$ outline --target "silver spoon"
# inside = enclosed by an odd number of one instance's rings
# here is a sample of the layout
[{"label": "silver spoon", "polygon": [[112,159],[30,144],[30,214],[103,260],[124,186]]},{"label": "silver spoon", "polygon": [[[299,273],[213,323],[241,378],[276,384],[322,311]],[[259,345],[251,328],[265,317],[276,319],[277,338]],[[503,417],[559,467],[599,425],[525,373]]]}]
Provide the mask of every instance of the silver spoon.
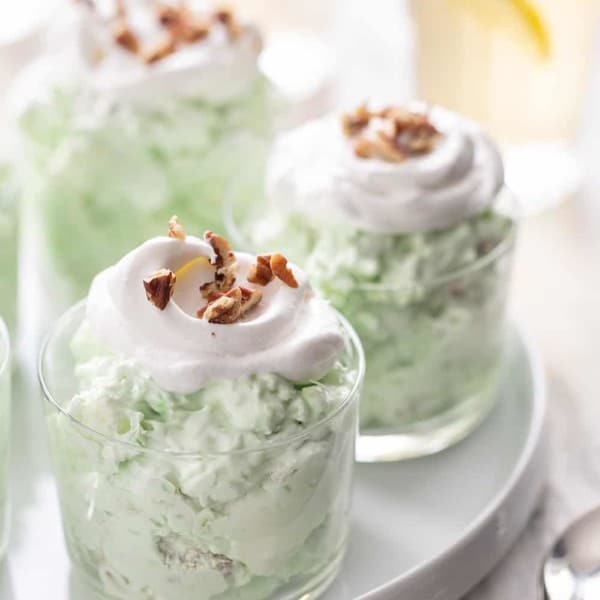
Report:
[{"label": "silver spoon", "polygon": [[555,543],[543,565],[542,572],[542,581],[545,594],[545,600],[600,600],[600,506],[584,515],[574,522]]}]

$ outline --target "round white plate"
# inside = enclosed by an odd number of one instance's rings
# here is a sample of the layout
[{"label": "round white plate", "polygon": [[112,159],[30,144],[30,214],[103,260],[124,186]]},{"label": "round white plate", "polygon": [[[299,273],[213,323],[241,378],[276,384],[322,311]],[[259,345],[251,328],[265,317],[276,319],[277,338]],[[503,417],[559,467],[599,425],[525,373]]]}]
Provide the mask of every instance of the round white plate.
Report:
[{"label": "round white plate", "polygon": [[[352,519],[353,530],[348,554],[341,575],[325,595],[327,600],[457,600],[488,572],[507,550],[526,523],[539,497],[543,481],[542,453],[540,444],[544,407],[543,374],[536,354],[520,335],[515,335],[510,367],[502,387],[498,406],[481,428],[465,442],[439,455],[406,463],[358,465]],[[54,485],[48,464],[41,404],[34,380],[18,386],[14,404],[13,485],[13,530],[7,558],[0,570],[0,599],[5,600],[32,600],[40,598],[55,600],[89,600],[71,574],[64,546]]]},{"label": "round white plate", "polygon": [[514,332],[511,357],[500,391],[499,403],[487,421],[467,440],[441,454],[404,463],[358,465],[353,512],[353,527],[349,551],[340,577],[325,596],[325,600],[458,600],[486,575],[510,548],[526,524],[540,497],[545,475],[542,438],[545,406],[544,374],[537,352],[520,332]]}]

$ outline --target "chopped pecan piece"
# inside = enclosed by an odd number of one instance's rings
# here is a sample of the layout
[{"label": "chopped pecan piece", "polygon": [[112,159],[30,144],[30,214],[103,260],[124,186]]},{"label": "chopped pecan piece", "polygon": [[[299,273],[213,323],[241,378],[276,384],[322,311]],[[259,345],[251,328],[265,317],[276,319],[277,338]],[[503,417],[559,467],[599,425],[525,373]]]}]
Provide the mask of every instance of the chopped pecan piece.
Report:
[{"label": "chopped pecan piece", "polygon": [[401,149],[405,150],[410,155],[422,154],[430,151],[436,138],[439,134],[438,130],[433,126],[425,114],[409,113],[402,116],[398,116],[394,117],[394,131],[393,135],[396,145]]},{"label": "chopped pecan piece", "polygon": [[390,106],[376,112],[370,112],[365,105],[361,105],[353,112],[342,116],[342,124],[345,134],[353,139],[353,148],[356,156],[364,159],[375,158],[390,162],[400,163],[411,156],[420,155],[430,152],[439,133],[430,121],[428,115],[409,111],[407,108]]},{"label": "chopped pecan piece", "polygon": [[208,230],[204,235],[205,240],[212,246],[216,256],[213,263],[216,268],[214,280],[199,287],[203,297],[207,298],[209,294],[217,291],[222,292],[227,292],[232,288],[236,280],[237,270],[237,261],[229,243],[226,239]]},{"label": "chopped pecan piece", "polygon": [[274,276],[270,265],[271,255],[259,255],[255,264],[252,265],[247,276],[247,281],[258,285],[265,286],[272,280]]},{"label": "chopped pecan piece", "polygon": [[241,315],[244,315],[257,305],[261,300],[263,295],[262,291],[255,289],[255,290],[239,286],[239,288],[241,291]]},{"label": "chopped pecan piece", "polygon": [[186,238],[185,232],[176,215],[173,215],[168,222],[168,237],[174,238],[182,241]]},{"label": "chopped pecan piece", "polygon": [[174,273],[167,269],[161,269],[142,281],[145,289],[147,298],[153,305],[163,311],[167,305],[173,293],[176,281],[176,277]]},{"label": "chopped pecan piece", "polygon": [[402,150],[396,142],[396,139],[383,132],[378,132],[372,143],[373,152],[373,156],[389,162],[399,163],[405,161],[408,155],[404,150]]},{"label": "chopped pecan piece", "polygon": [[201,318],[205,317],[210,322],[214,323],[227,324],[233,323],[256,306],[262,298],[262,292],[239,286],[234,288],[225,294],[220,293],[216,293],[209,296],[207,305],[202,308],[197,312],[197,316]]},{"label": "chopped pecan piece", "polygon": [[363,137],[358,137],[355,142],[353,146],[354,152],[357,157],[366,159],[373,157],[374,153],[373,143],[368,139]]},{"label": "chopped pecan piece", "polygon": [[172,33],[168,33],[164,38],[151,48],[149,50],[145,51],[143,56],[145,64],[153,64],[167,57],[175,52],[177,46],[175,37]]},{"label": "chopped pecan piece", "polygon": [[346,136],[352,137],[361,132],[369,123],[372,115],[365,104],[361,104],[356,110],[342,115],[341,120],[342,128]]},{"label": "chopped pecan piece", "polygon": [[211,323],[224,324],[230,324],[236,321],[241,316],[242,298],[242,290],[238,287],[233,289],[213,302],[209,303],[203,312],[203,317]]},{"label": "chopped pecan piece", "polygon": [[232,10],[227,8],[222,8],[214,12],[213,19],[226,27],[228,34],[231,39],[237,39],[241,34],[242,30]]},{"label": "chopped pecan piece", "polygon": [[216,256],[214,264],[219,268],[236,260],[228,241],[221,236],[211,231],[206,231],[203,238],[210,244],[214,251]]},{"label": "chopped pecan piece", "polygon": [[297,288],[299,285],[292,272],[287,265],[288,262],[286,258],[280,254],[276,253],[270,256],[270,266],[274,275],[290,287]]},{"label": "chopped pecan piece", "polygon": [[115,25],[112,32],[113,38],[117,44],[126,50],[134,54],[139,54],[140,46],[137,36],[133,33],[125,19],[119,19]]},{"label": "chopped pecan piece", "polygon": [[157,7],[157,17],[162,26],[169,30],[174,37],[179,41],[187,43],[192,43],[200,40],[207,36],[209,32],[208,24],[194,17],[185,5],[180,7],[176,7],[171,5],[161,5]]}]

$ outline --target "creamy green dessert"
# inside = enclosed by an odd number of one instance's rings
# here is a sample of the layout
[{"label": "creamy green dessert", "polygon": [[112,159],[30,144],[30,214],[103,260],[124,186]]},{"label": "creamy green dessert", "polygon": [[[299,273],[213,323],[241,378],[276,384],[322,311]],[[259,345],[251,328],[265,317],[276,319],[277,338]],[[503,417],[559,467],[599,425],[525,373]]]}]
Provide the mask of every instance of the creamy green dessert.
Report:
[{"label": "creamy green dessert", "polygon": [[[314,121],[283,137],[271,158],[267,183],[268,208],[261,208],[259,217],[244,215],[237,227],[255,248],[276,244],[305,267],[316,287],[350,320],[363,342],[367,360],[365,394],[361,403],[361,426],[365,432],[402,434],[434,440],[425,452],[444,446],[468,433],[491,407],[502,361],[505,334],[504,319],[511,252],[515,231],[513,220],[496,209],[496,200],[502,185],[502,164],[495,148],[477,126],[435,106],[428,112],[419,107],[410,110],[391,107],[376,112],[363,106],[350,114]],[[455,439],[435,442],[436,434],[445,427]]]},{"label": "creamy green dessert", "polygon": [[41,366],[48,394],[61,394],[48,409],[48,423],[69,552],[76,567],[84,572],[104,598],[152,600],[232,600],[295,599],[307,593],[319,593],[335,575],[346,545],[357,411],[356,403],[361,372],[360,352],[328,303],[313,295],[303,273],[276,253],[265,259],[231,251],[223,238],[207,232],[206,241],[183,234],[178,224],[172,220],[172,238],[153,238],[95,278],[85,307],[76,308],[51,339]]},{"label": "creamy green dessert", "polygon": [[262,39],[253,27],[240,23],[230,11],[194,12],[183,3],[177,6],[132,2],[116,3],[112,10],[99,2],[78,2],[60,14],[57,25],[50,29],[47,56],[33,65],[17,85],[14,95],[26,151],[26,195],[39,211],[50,267],[59,274],[58,281],[65,284],[65,296],[73,300],[83,297],[94,275],[155,232],[168,214],[175,212],[185,219],[214,228],[221,227],[221,201],[227,181],[240,163],[261,166],[267,138],[271,135],[276,104],[272,88],[257,67]]},{"label": "creamy green dessert", "polygon": [[16,199],[17,195],[14,183],[14,178],[10,168],[0,164],[0,313],[12,331],[16,327],[17,311],[17,271],[18,249],[18,225]]}]

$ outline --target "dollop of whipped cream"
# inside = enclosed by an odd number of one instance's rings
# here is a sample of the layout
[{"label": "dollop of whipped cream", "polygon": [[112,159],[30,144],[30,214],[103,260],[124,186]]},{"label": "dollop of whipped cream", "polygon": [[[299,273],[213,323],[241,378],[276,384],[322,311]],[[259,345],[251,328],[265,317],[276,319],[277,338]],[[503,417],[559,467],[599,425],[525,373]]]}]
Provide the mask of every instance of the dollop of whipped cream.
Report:
[{"label": "dollop of whipped cream", "polygon": [[[230,101],[248,91],[259,75],[258,59],[263,43],[257,30],[246,24],[239,26],[239,35],[232,36],[226,24],[210,18],[209,13],[197,15],[209,24],[207,36],[189,43],[180,43],[175,51],[147,65],[142,58],[115,41],[115,31],[118,20],[115,1],[89,3],[82,0],[64,8],[49,27],[46,53],[54,62],[59,61],[65,73],[57,72],[53,75],[62,81],[73,77],[87,89],[104,93],[115,99],[152,103],[159,99],[177,97],[194,97],[217,103]],[[125,3],[127,7],[127,28],[135,36],[141,49],[151,49],[167,38],[167,31],[156,15],[156,4],[149,2],[130,2]],[[46,59],[37,71],[47,71],[49,67]]]},{"label": "dollop of whipped cream", "polygon": [[[207,319],[198,317],[197,312],[205,303],[198,288],[214,278],[217,257],[212,245],[195,236],[186,236],[182,239],[159,237],[151,239],[129,253],[116,264],[97,275],[91,286],[87,302],[87,318],[93,333],[111,351],[133,358],[150,373],[161,388],[174,393],[193,393],[210,380],[233,379],[246,375],[272,373],[295,382],[305,382],[320,379],[333,367],[345,344],[345,339],[336,314],[326,301],[315,296],[304,273],[296,266],[291,266],[298,286],[292,287],[275,277],[265,287],[249,282],[247,277],[257,258],[251,255],[236,252],[237,274],[235,285],[261,290],[263,299],[241,319],[229,324],[210,323]],[[162,311],[149,301],[143,285],[144,279],[163,268],[175,272],[176,280],[172,297]]]},{"label": "dollop of whipped cream", "polygon": [[341,116],[336,114],[309,123],[283,136],[274,148],[267,175],[267,191],[272,201],[309,214],[319,212],[320,218],[343,219],[361,230],[378,233],[395,234],[418,232],[448,228],[483,210],[492,204],[504,181],[503,163],[498,148],[476,123],[437,106],[429,108],[416,103],[408,107],[411,111],[427,114],[430,122],[439,133],[429,151],[414,155],[407,155],[405,160],[394,162],[375,157],[359,157],[352,142],[341,125]]}]

